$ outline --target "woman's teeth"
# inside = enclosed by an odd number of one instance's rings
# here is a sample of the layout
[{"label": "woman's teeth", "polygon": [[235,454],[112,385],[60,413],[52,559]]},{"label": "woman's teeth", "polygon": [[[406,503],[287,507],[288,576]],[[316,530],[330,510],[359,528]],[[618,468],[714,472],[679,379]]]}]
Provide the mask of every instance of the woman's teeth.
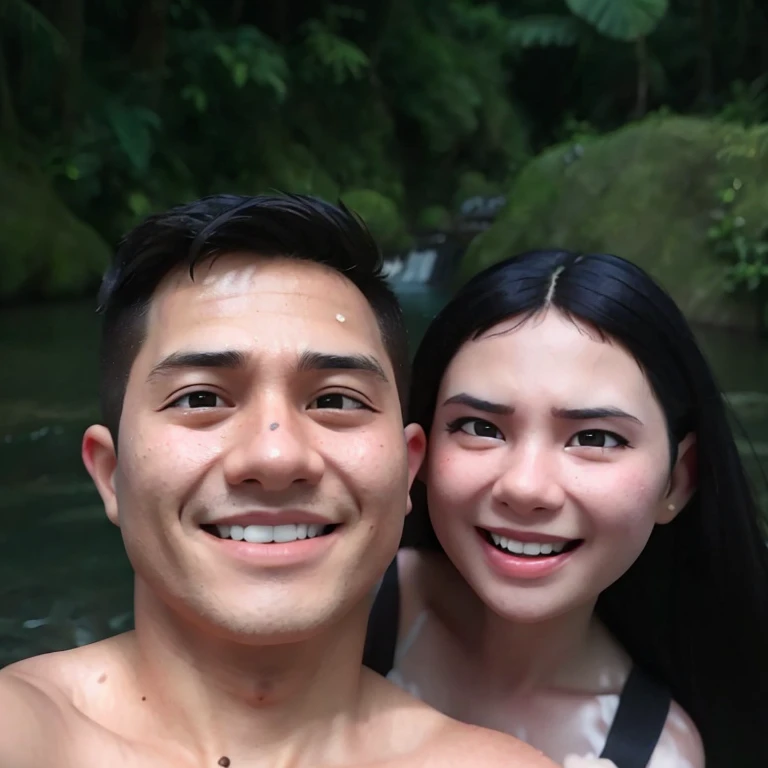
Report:
[{"label": "woman's teeth", "polygon": [[493,543],[498,547],[514,554],[520,554],[528,556],[536,556],[558,554],[563,550],[567,542],[547,543],[524,542],[505,537],[491,532],[488,532]]},{"label": "woman's teeth", "polygon": [[219,525],[215,526],[220,538],[253,543],[286,543],[319,536],[329,532],[333,527],[320,524],[288,524],[273,526],[263,525],[233,526]]}]

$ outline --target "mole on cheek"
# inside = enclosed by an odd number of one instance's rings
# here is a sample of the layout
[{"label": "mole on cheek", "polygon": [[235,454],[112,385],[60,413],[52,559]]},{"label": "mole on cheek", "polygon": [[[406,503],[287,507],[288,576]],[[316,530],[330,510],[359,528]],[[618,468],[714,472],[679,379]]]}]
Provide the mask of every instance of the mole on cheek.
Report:
[{"label": "mole on cheek", "polygon": [[219,760],[217,765],[222,766],[222,768],[228,768],[231,764],[231,762],[229,758],[225,756],[222,756]]},{"label": "mole on cheek", "polygon": [[100,684],[105,682],[107,680],[107,676],[106,673],[102,673],[98,679],[98,683]]}]

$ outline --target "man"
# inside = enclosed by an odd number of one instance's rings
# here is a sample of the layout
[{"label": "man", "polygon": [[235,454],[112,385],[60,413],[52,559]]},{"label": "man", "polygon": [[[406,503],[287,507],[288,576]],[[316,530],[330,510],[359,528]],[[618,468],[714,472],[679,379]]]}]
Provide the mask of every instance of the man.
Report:
[{"label": "man", "polygon": [[308,197],[218,197],[195,202],[149,219],[126,237],[103,284],[102,424],[87,429],[81,452],[111,521],[119,526],[135,573],[135,631],[79,649],[25,660],[0,672],[0,768],[218,766],[551,766],[550,762],[515,739],[450,721],[360,666],[370,597],[398,546],[411,483],[425,452],[422,429],[402,422],[408,363],[406,338],[397,302],[379,275],[380,257],[365,229],[347,212]]}]

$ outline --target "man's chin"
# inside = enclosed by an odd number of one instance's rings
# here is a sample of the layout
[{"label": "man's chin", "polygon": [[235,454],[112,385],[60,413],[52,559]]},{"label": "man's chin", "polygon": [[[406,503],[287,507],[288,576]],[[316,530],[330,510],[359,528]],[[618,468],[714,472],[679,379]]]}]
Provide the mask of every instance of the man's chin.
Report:
[{"label": "man's chin", "polygon": [[[207,634],[229,643],[250,647],[280,646],[308,642],[328,632],[341,623],[344,617],[352,617],[347,607],[331,602],[325,604],[317,598],[312,605],[284,601],[281,605],[261,605],[256,601],[247,606],[246,611],[236,605],[226,609],[219,605],[214,609],[201,609],[202,623],[208,625]],[[365,616],[358,620],[364,622]]]}]

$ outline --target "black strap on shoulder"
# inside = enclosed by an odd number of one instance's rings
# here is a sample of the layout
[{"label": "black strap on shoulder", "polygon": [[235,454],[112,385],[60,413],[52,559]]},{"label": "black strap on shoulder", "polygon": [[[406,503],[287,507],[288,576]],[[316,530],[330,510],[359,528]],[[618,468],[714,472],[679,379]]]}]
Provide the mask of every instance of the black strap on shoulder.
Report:
[{"label": "black strap on shoulder", "polygon": [[622,691],[617,712],[609,731],[605,747],[600,757],[614,761],[618,768],[646,768],[662,733],[670,709],[671,699],[669,691],[644,672],[634,665]]},{"label": "black strap on shoulder", "polygon": [[365,666],[384,676],[393,668],[399,629],[400,607],[400,595],[397,562],[396,556],[385,573],[374,602],[369,618],[363,660]]}]

